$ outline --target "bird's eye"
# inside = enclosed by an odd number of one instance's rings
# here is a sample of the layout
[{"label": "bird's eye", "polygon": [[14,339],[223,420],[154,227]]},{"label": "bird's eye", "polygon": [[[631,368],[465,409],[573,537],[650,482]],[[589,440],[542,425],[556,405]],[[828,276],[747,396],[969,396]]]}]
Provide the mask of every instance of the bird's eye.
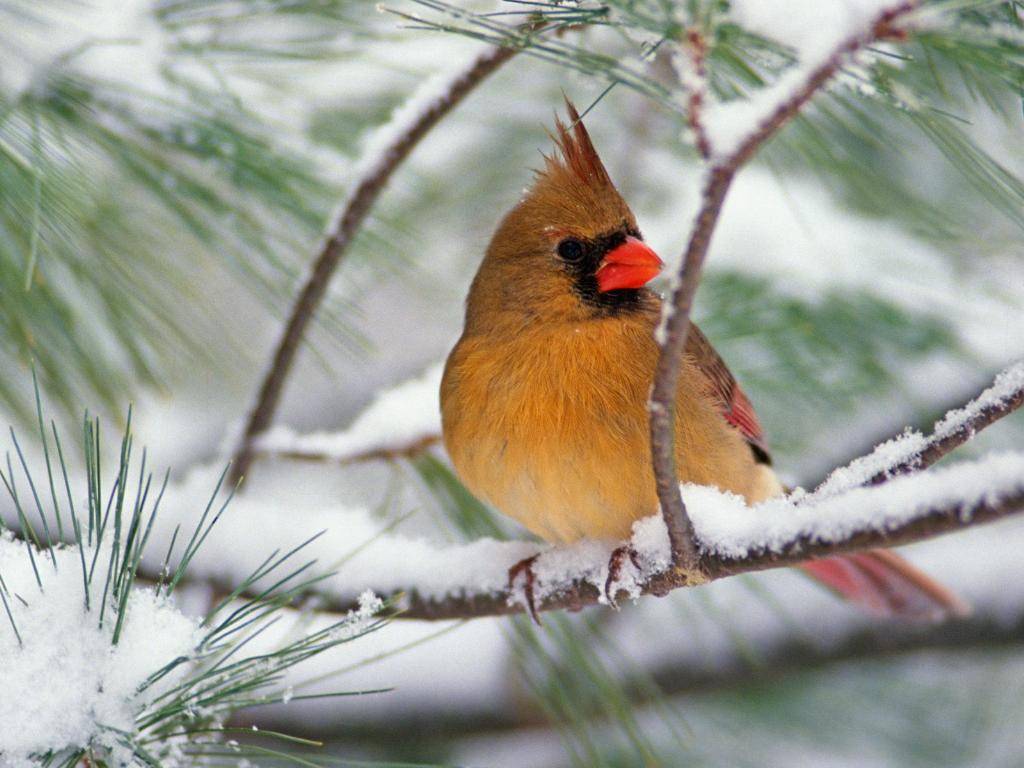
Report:
[{"label": "bird's eye", "polygon": [[557,251],[560,258],[569,263],[577,263],[584,257],[584,248],[582,243],[576,239],[568,238],[559,243]]}]

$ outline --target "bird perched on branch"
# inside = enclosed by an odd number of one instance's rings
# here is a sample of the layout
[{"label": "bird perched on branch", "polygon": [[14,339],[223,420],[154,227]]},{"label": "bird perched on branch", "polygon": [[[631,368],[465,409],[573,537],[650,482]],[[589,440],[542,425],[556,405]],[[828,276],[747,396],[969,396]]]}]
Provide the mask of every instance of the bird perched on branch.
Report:
[{"label": "bird perched on branch", "polygon": [[[584,538],[628,540],[634,521],[659,512],[652,467],[647,403],[660,350],[654,336],[662,301],[645,285],[659,273],[663,263],[643,239],[635,217],[612,183],[573,105],[567,102],[570,127],[557,120],[556,153],[547,157],[533,185],[500,223],[472,284],[467,300],[464,333],[448,358],[440,391],[445,445],[457,472],[470,491],[551,543],[568,543]],[[695,325],[690,327],[676,401],[676,459],[680,481],[709,485],[741,495],[752,504],[784,492],[771,467],[767,444],[751,404],[718,353]],[[960,611],[962,604],[949,592],[891,552],[873,551],[806,563],[805,571],[842,595],[880,614],[933,615]],[[510,581],[524,575],[528,605],[535,618],[530,562],[525,561],[510,571]],[[616,564],[611,568],[605,594],[614,602]]]}]

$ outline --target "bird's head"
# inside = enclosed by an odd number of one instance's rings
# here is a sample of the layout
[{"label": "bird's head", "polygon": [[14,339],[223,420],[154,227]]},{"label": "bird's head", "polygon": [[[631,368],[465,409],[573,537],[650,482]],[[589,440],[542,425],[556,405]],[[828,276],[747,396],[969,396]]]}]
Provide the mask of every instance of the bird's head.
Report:
[{"label": "bird's head", "polygon": [[569,126],[556,119],[555,152],[544,157],[545,165],[516,206],[505,216],[493,237],[470,294],[469,317],[482,313],[492,320],[495,313],[574,321],[638,311],[651,305],[654,296],[644,286],[660,272],[663,263],[643,241],[634,216],[609,177],[574,106],[567,100]]}]

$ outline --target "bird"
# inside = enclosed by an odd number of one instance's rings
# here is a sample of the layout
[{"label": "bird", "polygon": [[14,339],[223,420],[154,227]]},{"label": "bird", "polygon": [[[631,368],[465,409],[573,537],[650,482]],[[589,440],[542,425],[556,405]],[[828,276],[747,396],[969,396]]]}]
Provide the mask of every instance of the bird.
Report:
[{"label": "bird", "polygon": [[[655,334],[661,315],[661,298],[647,284],[661,272],[663,262],[644,241],[635,216],[611,180],[574,105],[566,98],[568,125],[555,117],[554,151],[547,154],[531,185],[498,225],[471,284],[466,303],[463,333],[447,358],[440,389],[443,442],[458,477],[473,494],[551,544],[569,544],[585,538],[618,541],[629,539],[634,521],[659,513],[651,457],[648,402],[660,349]],[[752,504],[786,493],[772,467],[768,444],[752,404],[716,349],[696,325],[690,324],[675,403],[675,455],[679,480],[733,492]],[[935,618],[963,613],[966,607],[953,593],[888,549],[804,562],[803,570],[832,590],[877,615]],[[509,570],[510,587],[525,570],[527,607],[536,621],[531,557]],[[614,605],[614,579],[621,562],[610,563],[606,597]]]}]

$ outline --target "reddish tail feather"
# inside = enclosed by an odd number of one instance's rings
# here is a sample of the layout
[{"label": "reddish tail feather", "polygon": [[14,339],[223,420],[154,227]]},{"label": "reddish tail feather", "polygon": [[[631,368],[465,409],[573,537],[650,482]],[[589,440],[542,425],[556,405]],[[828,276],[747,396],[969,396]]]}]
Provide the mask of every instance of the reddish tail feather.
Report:
[{"label": "reddish tail feather", "polygon": [[808,574],[843,597],[877,616],[904,618],[914,620],[935,620],[951,617],[962,617],[970,613],[970,607],[957,596],[897,555],[887,550],[873,550],[846,556],[810,561],[799,566]]}]

